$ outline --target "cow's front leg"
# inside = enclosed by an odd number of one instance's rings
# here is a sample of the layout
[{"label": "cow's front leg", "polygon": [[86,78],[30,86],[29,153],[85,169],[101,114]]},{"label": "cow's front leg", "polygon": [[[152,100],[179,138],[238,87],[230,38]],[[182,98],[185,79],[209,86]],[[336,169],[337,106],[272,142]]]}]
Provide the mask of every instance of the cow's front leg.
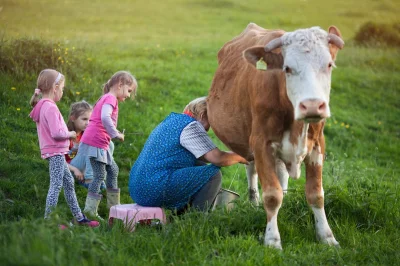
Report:
[{"label": "cow's front leg", "polygon": [[275,170],[275,160],[272,147],[269,145],[262,146],[257,149],[258,152],[255,155],[256,166],[262,189],[262,197],[264,206],[267,216],[267,224],[265,233],[264,244],[278,249],[282,249],[280,235],[277,221],[278,213],[282,203],[283,195],[282,189]]},{"label": "cow's front leg", "polygon": [[248,185],[249,199],[254,205],[259,206],[260,200],[258,185],[258,176],[255,167],[255,163],[256,162],[253,161],[249,162],[249,165],[246,165],[246,172],[248,181]]},{"label": "cow's front leg", "polygon": [[319,146],[315,146],[312,151],[310,155],[306,160],[306,195],[307,201],[313,211],[315,220],[316,231],[317,239],[323,243],[338,246],[339,244],[336,240],[328,223],[325,212],[324,207],[324,193],[322,185],[322,163],[323,161],[321,151]]}]

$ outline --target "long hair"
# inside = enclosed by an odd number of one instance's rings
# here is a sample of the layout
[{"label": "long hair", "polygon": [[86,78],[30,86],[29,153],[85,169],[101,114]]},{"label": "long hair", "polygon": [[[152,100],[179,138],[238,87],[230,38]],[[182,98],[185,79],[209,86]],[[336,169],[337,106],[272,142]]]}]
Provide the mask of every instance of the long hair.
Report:
[{"label": "long hair", "polygon": [[67,126],[69,131],[76,131],[74,123],[72,120],[72,119],[76,119],[88,111],[92,111],[92,106],[88,103],[86,101],[82,100],[82,101],[71,104],[70,111],[68,118]]},{"label": "long hair", "polygon": [[58,85],[62,83],[65,79],[64,75],[57,71],[58,70],[50,69],[45,69],[41,71],[37,80],[37,86],[34,93],[31,98],[30,102],[29,102],[32,107],[36,107],[34,106],[39,102],[41,94],[49,92],[53,87],[54,85]]},{"label": "long hair", "polygon": [[37,80],[37,87],[35,90],[35,92],[31,98],[30,103],[31,106],[33,107],[37,104],[40,99],[40,94],[49,92],[53,87],[54,85],[58,85],[62,83],[65,79],[64,75],[57,71],[52,69],[45,69],[40,72],[40,73]]},{"label": "long hair", "polygon": [[109,92],[111,88],[112,87],[120,82],[124,85],[126,85],[130,86],[135,85],[135,88],[139,87],[136,79],[130,72],[126,71],[117,71],[103,86],[103,94],[105,94]]}]

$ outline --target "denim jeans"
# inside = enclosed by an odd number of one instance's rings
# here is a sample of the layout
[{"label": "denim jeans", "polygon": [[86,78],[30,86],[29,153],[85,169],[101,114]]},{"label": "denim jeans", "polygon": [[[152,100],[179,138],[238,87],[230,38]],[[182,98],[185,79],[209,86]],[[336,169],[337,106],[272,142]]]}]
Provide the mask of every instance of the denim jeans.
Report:
[{"label": "denim jeans", "polygon": [[[70,163],[71,165],[75,167],[83,173],[85,181],[88,180],[93,180],[93,170],[90,162],[90,158],[79,153],[79,149],[78,152],[75,157],[74,157]],[[114,148],[114,144],[111,140],[109,147],[111,154],[113,154]],[[85,183],[87,182],[82,182]]]}]

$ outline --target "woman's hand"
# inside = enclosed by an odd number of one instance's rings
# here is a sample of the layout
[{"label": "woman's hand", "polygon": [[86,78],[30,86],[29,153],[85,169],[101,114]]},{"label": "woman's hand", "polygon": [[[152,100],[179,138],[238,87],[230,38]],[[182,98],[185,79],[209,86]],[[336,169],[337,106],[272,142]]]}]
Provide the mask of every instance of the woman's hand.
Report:
[{"label": "woman's hand", "polygon": [[204,155],[203,156],[204,159],[209,162],[221,167],[225,166],[229,166],[237,163],[248,164],[249,164],[247,160],[241,156],[235,153],[230,151],[226,152],[222,151],[217,148],[215,148],[209,152]]}]

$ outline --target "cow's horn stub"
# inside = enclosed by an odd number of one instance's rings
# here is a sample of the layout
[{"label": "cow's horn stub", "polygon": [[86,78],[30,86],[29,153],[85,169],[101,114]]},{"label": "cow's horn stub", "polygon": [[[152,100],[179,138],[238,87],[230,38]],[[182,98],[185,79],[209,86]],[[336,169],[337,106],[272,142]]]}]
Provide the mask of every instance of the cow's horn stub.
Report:
[{"label": "cow's horn stub", "polygon": [[334,44],[336,46],[340,49],[342,49],[344,46],[344,41],[338,36],[334,34],[330,33],[329,35],[328,33],[328,43]]},{"label": "cow's horn stub", "polygon": [[281,38],[277,38],[272,40],[264,47],[265,52],[270,52],[275,49],[280,47],[284,44],[283,43]]}]

